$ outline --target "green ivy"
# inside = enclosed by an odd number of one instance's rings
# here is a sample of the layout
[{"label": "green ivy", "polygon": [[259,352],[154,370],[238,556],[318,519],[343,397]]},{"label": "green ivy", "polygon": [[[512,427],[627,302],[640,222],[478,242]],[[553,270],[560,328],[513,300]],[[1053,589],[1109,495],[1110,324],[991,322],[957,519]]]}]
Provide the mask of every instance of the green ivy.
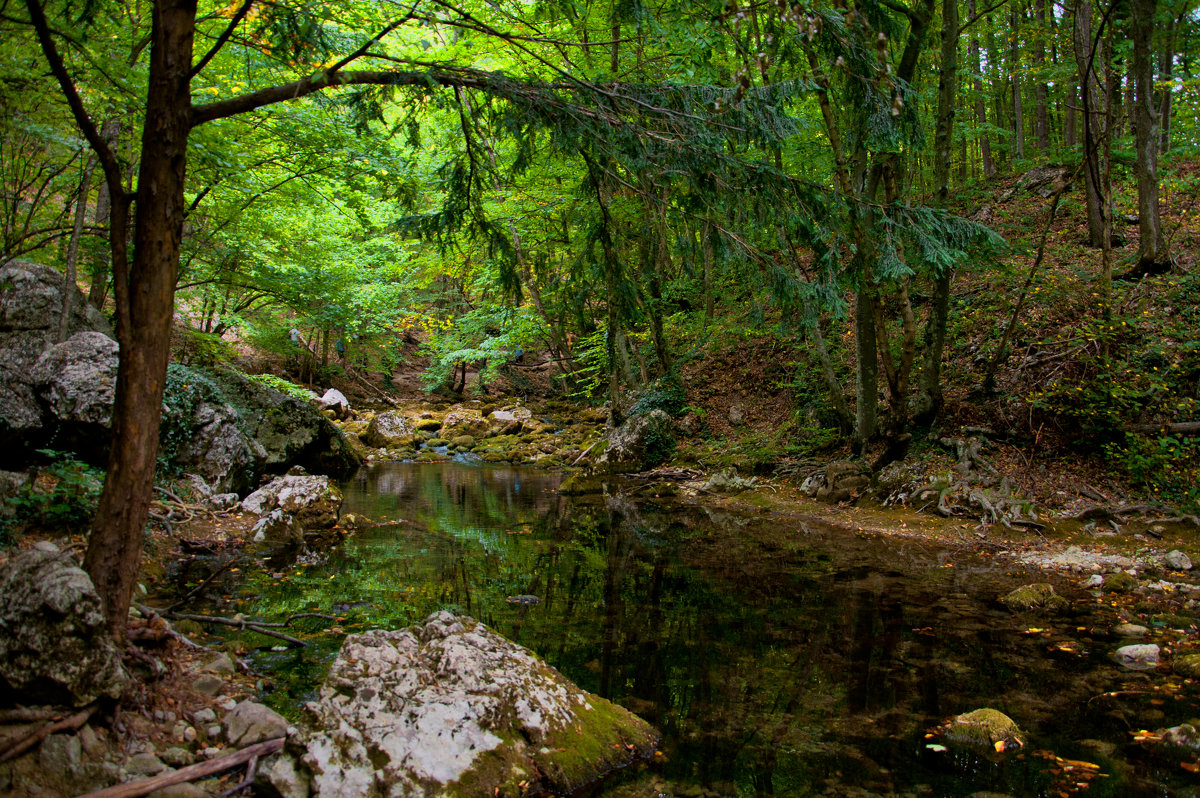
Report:
[{"label": "green ivy", "polygon": [[17,531],[33,526],[56,531],[83,531],[90,522],[98,503],[104,480],[103,471],[75,458],[72,453],[43,449],[37,452],[49,462],[36,471],[33,478],[14,495],[5,500],[6,517],[0,520],[0,547],[9,545]]},{"label": "green ivy", "polygon": [[250,380],[306,403],[312,395],[308,389],[284,379],[271,374],[249,375]]},{"label": "green ivy", "polygon": [[630,411],[629,415],[638,415],[647,414],[655,410],[661,410],[673,418],[681,415],[687,404],[685,389],[677,374],[671,373],[652,382],[643,389]]}]

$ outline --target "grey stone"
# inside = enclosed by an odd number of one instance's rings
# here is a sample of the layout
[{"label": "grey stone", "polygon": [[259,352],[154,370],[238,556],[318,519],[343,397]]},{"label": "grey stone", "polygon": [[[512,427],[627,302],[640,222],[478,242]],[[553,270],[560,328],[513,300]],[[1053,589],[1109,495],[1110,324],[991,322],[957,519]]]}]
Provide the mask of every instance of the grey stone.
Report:
[{"label": "grey stone", "polygon": [[389,448],[415,446],[420,442],[416,429],[411,420],[399,411],[386,411],[375,415],[371,420],[363,437],[364,441],[371,446],[381,448]]},{"label": "grey stone", "polygon": [[157,775],[167,770],[167,766],[155,755],[151,753],[140,753],[131,756],[125,765],[125,769],[128,774],[139,777],[145,777]]},{"label": "grey stone", "polygon": [[191,717],[193,722],[198,725],[212,722],[216,720],[216,714],[213,709],[206,707],[192,713]]},{"label": "grey stone", "polygon": [[236,669],[231,657],[226,653],[220,652],[199,664],[199,670],[217,673],[234,673]]},{"label": "grey stone", "polygon": [[45,351],[33,369],[31,377],[41,399],[60,425],[77,425],[86,430],[106,429],[110,427],[114,399],[118,359],[118,343],[101,332],[82,331]]},{"label": "grey stone", "polygon": [[282,798],[308,798],[310,793],[308,780],[304,774],[298,771],[295,760],[291,756],[282,754],[268,760],[266,764],[258,769],[255,785],[260,785],[260,791],[269,794],[276,793]]},{"label": "grey stone", "polygon": [[79,739],[83,752],[91,756],[95,756],[102,752],[103,745],[97,732],[89,725],[84,725],[78,732]]},{"label": "grey stone", "polygon": [[674,440],[674,424],[665,412],[656,409],[649,413],[636,415],[629,418],[620,426],[607,432],[608,446],[596,461],[610,470],[616,472],[638,471],[661,464],[663,457],[669,454],[669,448],[664,448],[663,443]]},{"label": "grey stone", "polygon": [[252,528],[254,541],[264,541],[298,543],[303,542],[304,530],[296,521],[295,517],[277,508],[264,515]]},{"label": "grey stone", "polygon": [[205,728],[205,734],[210,739],[216,739],[220,737],[223,728],[218,724],[214,724]]},{"label": "grey stone", "polygon": [[1116,662],[1126,668],[1132,670],[1152,670],[1157,666],[1160,654],[1160,646],[1153,644],[1133,644],[1118,648],[1113,655]]},{"label": "grey stone", "polygon": [[[196,404],[191,418],[180,421],[190,430],[171,458],[172,462],[181,468],[196,472],[210,487],[209,496],[248,488],[252,478],[268,458],[265,449],[245,432],[242,416],[228,404],[211,401],[201,401]],[[164,417],[172,412],[172,403],[164,401]]]},{"label": "grey stone", "polygon": [[168,765],[178,768],[192,764],[194,757],[187,749],[177,746],[173,746],[163,751],[160,756],[161,760]]},{"label": "grey stone", "polygon": [[581,690],[528,651],[467,618],[440,611],[420,625],[397,631],[378,630],[347,636],[316,701],[307,705],[319,730],[304,741],[303,763],[311,775],[312,792],[317,796],[382,795],[442,795],[452,783],[473,785],[471,794],[492,795],[501,785],[526,778],[531,792],[570,793],[608,771],[652,753],[657,734],[648,725],[624,709]]},{"label": "grey stone", "polygon": [[226,738],[230,744],[240,747],[267,740],[285,736],[288,730],[287,720],[266,706],[246,700],[240,703],[224,718]]},{"label": "grey stone", "polygon": [[[342,494],[327,476],[293,476],[289,475],[276,478],[269,484],[249,495],[242,503],[242,510],[262,516],[266,516],[277,510],[281,513],[271,523],[285,527],[293,523],[301,530],[329,528],[336,523],[342,503]],[[288,521],[284,516],[290,516],[292,520]]]},{"label": "grey stone", "polygon": [[332,412],[336,418],[344,420],[351,415],[351,409],[349,401],[341,392],[334,388],[330,388],[316,401],[317,407],[322,410],[327,410]]},{"label": "grey stone", "polygon": [[0,656],[0,682],[29,702],[64,703],[79,707],[103,696],[119,698],[129,683],[120,656],[110,636],[99,597],[87,575],[50,544],[17,555],[0,568]]},{"label": "grey stone", "polygon": [[1083,584],[1083,587],[1091,589],[1100,587],[1103,585],[1104,579],[1101,574],[1091,574]]},{"label": "grey stone", "polygon": [[1188,555],[1181,551],[1177,550],[1173,550],[1162,557],[1165,566],[1173,570],[1191,570],[1193,565]]},{"label": "grey stone", "polygon": [[47,772],[62,773],[74,773],[78,771],[82,763],[82,755],[83,751],[81,741],[78,736],[67,734],[55,734],[46,738],[42,743],[38,753],[38,761],[41,768]]},{"label": "grey stone", "polygon": [[182,783],[161,788],[148,794],[148,798],[207,798],[211,794],[195,784],[191,783]]},{"label": "grey stone", "polygon": [[1112,632],[1115,636],[1122,637],[1143,637],[1147,635],[1148,631],[1147,627],[1130,623],[1122,623],[1113,627]]},{"label": "grey stone", "polygon": [[224,680],[217,676],[210,674],[201,674],[193,684],[193,688],[199,695],[211,697],[223,691],[225,684]]}]

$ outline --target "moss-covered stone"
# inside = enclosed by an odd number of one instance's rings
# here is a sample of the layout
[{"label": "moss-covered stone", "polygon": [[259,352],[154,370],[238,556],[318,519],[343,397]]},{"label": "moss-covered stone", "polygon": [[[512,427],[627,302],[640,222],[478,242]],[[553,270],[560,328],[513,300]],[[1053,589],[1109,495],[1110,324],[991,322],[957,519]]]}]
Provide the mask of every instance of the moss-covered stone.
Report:
[{"label": "moss-covered stone", "polygon": [[597,494],[604,493],[604,486],[601,479],[592,474],[580,473],[571,476],[562,482],[558,488],[559,494],[570,496]]},{"label": "moss-covered stone", "polygon": [[1104,591],[1116,593],[1127,593],[1136,588],[1138,583],[1136,578],[1124,571],[1118,571],[1104,577],[1102,588]]},{"label": "moss-covered stone", "polygon": [[1196,679],[1200,679],[1200,653],[1191,653],[1177,656],[1172,663],[1172,668],[1174,673],[1185,678]]},{"label": "moss-covered stone", "polygon": [[1069,606],[1069,602],[1063,597],[1056,594],[1053,586],[1047,583],[1037,583],[1019,587],[1005,596],[1001,601],[1014,612],[1022,612],[1038,610],[1053,613],[1065,611]]},{"label": "moss-covered stone", "polygon": [[1023,735],[1015,722],[1002,712],[989,708],[984,708],[957,716],[945,726],[945,738],[957,744],[983,750],[1000,752],[1024,746]]}]

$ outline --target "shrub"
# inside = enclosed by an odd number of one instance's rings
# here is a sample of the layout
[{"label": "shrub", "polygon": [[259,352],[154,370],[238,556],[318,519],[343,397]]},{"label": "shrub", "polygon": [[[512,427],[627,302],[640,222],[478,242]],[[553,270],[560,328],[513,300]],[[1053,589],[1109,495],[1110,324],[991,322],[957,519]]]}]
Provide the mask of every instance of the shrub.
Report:
[{"label": "shrub", "polygon": [[33,526],[56,531],[81,531],[89,524],[97,506],[103,484],[103,471],[77,459],[70,453],[44,449],[37,452],[49,461],[36,472],[33,479],[4,502],[9,514],[0,524],[0,545],[7,545],[16,531]]}]

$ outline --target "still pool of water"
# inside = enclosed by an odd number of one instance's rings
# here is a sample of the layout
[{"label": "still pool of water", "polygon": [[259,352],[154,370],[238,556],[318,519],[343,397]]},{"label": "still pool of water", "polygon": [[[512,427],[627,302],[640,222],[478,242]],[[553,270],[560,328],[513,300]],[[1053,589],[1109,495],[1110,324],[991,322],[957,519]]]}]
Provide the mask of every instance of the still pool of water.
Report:
[{"label": "still pool of water", "polygon": [[[1196,691],[1156,694],[1166,677],[1122,672],[1106,656],[1117,644],[1103,632],[1113,619],[1089,596],[1065,583],[1059,591],[1085,599],[1068,618],[1030,618],[1010,614],[997,598],[1030,578],[1000,560],[908,540],[859,535],[820,524],[676,503],[635,502],[621,496],[567,498],[555,491],[560,476],[535,470],[450,464],[377,464],[345,484],[346,511],[380,522],[350,536],[325,559],[285,571],[276,562],[248,575],[237,598],[240,612],[266,618],[314,610],[338,615],[336,627],[317,621],[306,629],[314,644],[302,650],[261,651],[253,661],[274,683],[270,702],[290,712],[313,693],[346,631],[413,624],[441,607],[468,614],[536,652],[584,688],[624,705],[662,731],[662,753],[652,765],[608,779],[595,792],[606,795],[968,795],[985,790],[1017,796],[1098,795],[1188,795],[1194,776],[1134,743],[1132,731],[1181,723],[1199,714]],[[996,759],[938,748],[927,734],[950,716],[982,707],[1002,709],[1025,729],[1029,744],[1018,754]],[[538,603],[509,602],[513,596],[537,596]]]}]

